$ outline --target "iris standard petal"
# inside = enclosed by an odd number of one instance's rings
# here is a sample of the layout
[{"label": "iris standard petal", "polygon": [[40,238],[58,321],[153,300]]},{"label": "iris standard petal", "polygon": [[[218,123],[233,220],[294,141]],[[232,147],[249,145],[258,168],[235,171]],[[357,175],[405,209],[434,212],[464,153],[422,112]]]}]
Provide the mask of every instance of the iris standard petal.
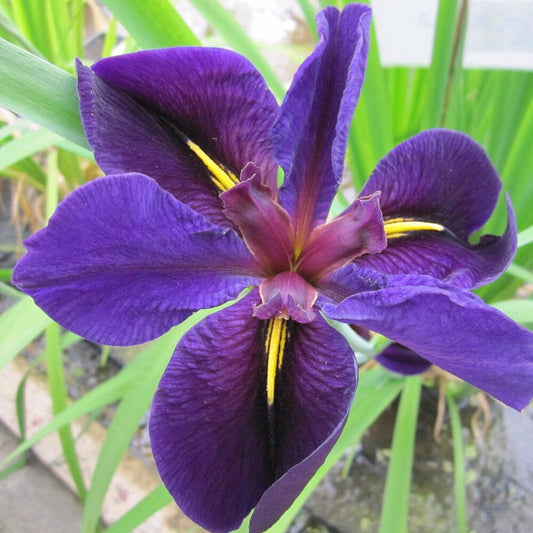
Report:
[{"label": "iris standard petal", "polygon": [[162,378],[151,407],[150,426],[151,446],[161,478],[181,509],[197,523],[208,530],[224,532],[236,529],[256,504],[261,495],[274,480],[269,444],[268,416],[264,380],[264,349],[260,339],[263,322],[251,317],[252,304],[259,299],[256,290],[232,306],[208,317],[190,330],[180,342]]},{"label": "iris standard petal", "polygon": [[291,221],[288,214],[272,197],[271,190],[263,185],[258,174],[254,174],[253,176],[220,195],[224,205],[224,214],[235,223],[250,250],[264,267],[267,273],[272,274],[290,269],[293,257],[293,238]]},{"label": "iris standard petal", "polygon": [[250,533],[263,532],[276,522],[291,504],[320,466],[340,435],[353,400],[357,377],[357,369],[353,353],[346,340],[318,314],[314,321],[306,324],[293,323],[294,328],[288,354],[284,355],[278,386],[279,391],[275,405],[277,449],[276,458],[277,481],[267,490],[258,503],[250,522]]},{"label": "iris standard petal", "polygon": [[240,172],[250,160],[262,169],[262,177],[267,186],[275,188],[277,167],[272,151],[270,132],[279,110],[277,103],[260,74],[247,59],[231,51],[217,49],[181,48],[145,51],[104,59],[94,64],[91,70],[80,65],[78,88],[81,116],[88,139],[98,162],[106,173],[141,172],[151,177],[180,200],[219,223],[221,205],[217,197],[221,187],[209,169],[213,165],[238,180]]},{"label": "iris standard petal", "polygon": [[378,282],[382,288],[353,295],[337,306],[325,303],[322,310],[329,318],[359,325],[382,334],[407,347],[423,358],[487,392],[504,403],[518,410],[528,404],[533,394],[533,333],[521,327],[468,291],[445,284],[426,276],[385,276]]},{"label": "iris standard petal", "polygon": [[325,221],[332,199],[341,180],[349,127],[362,85],[368,49],[368,35],[370,19],[370,10],[366,5],[348,4],[341,13],[330,7],[318,14],[317,23],[320,40],[313,53],[300,67],[282,105],[280,116],[273,130],[273,140],[278,161],[285,171],[285,181],[280,192],[281,203],[293,217],[301,240],[305,240],[305,233],[315,225]]},{"label": "iris standard petal", "polygon": [[135,344],[155,338],[183,320],[197,309],[215,306],[237,296],[242,289],[256,281],[254,274],[255,263],[241,239],[231,230],[220,228],[178,201],[149,178],[139,174],[128,174],[98,179],[76,190],[59,205],[48,226],[25,241],[28,252],[17,264],[13,277],[14,284],[33,298],[42,309],[63,326],[93,341],[113,345]]},{"label": "iris standard petal", "polygon": [[371,196],[356,199],[350,207],[341,215],[331,221],[316,227],[311,233],[308,243],[298,259],[298,270],[305,278],[315,280],[337,270],[355,258],[367,254],[375,254],[381,251],[386,245],[386,238],[383,224],[383,220],[379,205],[379,192]]},{"label": "iris standard petal", "polygon": [[497,278],[509,265],[516,250],[516,226],[512,206],[508,200],[508,222],[506,231],[501,237],[486,235],[475,245],[470,244],[469,239],[472,233],[481,228],[493,212],[501,186],[500,179],[483,149],[474,141],[462,133],[445,130],[430,130],[417,135],[394,148],[378,165],[361,192],[362,196],[381,190],[380,205],[383,213],[388,240],[387,248],[380,254],[363,256],[356,261],[361,268],[372,268],[388,274],[426,274],[468,288],[484,285]]}]

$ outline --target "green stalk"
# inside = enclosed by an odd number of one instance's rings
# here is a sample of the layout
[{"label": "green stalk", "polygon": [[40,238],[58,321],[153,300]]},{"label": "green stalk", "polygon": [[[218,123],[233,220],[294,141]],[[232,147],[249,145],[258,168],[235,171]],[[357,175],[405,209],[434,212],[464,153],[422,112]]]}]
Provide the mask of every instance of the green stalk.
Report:
[{"label": "green stalk", "polygon": [[464,453],[462,436],[461,431],[461,423],[458,409],[450,388],[446,388],[446,396],[450,417],[450,421],[452,433],[452,438],[454,462],[454,490],[457,524],[459,533],[468,533],[467,525],[466,504],[466,492],[464,462]]},{"label": "green stalk", "polygon": [[399,406],[394,431],[390,462],[387,474],[381,517],[380,533],[407,533],[407,526],[408,512],[416,429],[421,391],[421,379],[419,375],[406,378]]},{"label": "green stalk", "polygon": [[[54,416],[66,409],[68,405],[68,396],[63,365],[59,324],[53,323],[46,327],[45,334],[46,346],[45,355],[50,394]],[[82,502],[85,501],[87,492],[75,447],[70,425],[66,425],[58,430],[60,440],[64,456],[77,489],[78,494]],[[48,158],[46,199],[46,209],[47,219],[51,216],[58,202],[57,170],[57,152],[51,152]]]},{"label": "green stalk", "polygon": [[[55,416],[67,408],[67,392],[61,354],[60,339],[60,330],[58,324],[52,323],[46,328],[45,333],[46,347],[45,354],[49,387],[49,391],[52,402],[53,412]],[[58,432],[64,456],[71,474],[81,501],[84,502],[86,497],[87,492],[74,443],[70,425],[67,425],[57,430]]]},{"label": "green stalk", "polygon": [[432,128],[438,126],[441,118],[450,71],[450,66],[452,62],[454,46],[454,39],[449,37],[456,35],[456,27],[458,0],[440,0],[439,5],[435,35],[434,39],[432,60],[426,87],[424,108],[425,112],[422,124],[422,129]]}]

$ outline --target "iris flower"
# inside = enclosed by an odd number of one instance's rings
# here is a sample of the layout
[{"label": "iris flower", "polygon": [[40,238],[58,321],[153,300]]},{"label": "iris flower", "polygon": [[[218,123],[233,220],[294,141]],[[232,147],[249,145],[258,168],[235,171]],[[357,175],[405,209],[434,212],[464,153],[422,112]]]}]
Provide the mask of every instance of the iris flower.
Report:
[{"label": "iris flower", "polygon": [[[237,527],[253,508],[250,530],[263,532],[282,515],[326,457],[344,426],[356,389],[357,365],[346,339],[325,320],[334,319],[379,332],[519,410],[532,398],[533,335],[466,290],[495,278],[508,266],[516,247],[516,228],[510,206],[508,227],[502,237],[486,236],[473,246],[468,237],[490,217],[502,184],[482,148],[463,134],[442,130],[426,131],[401,144],[383,159],[354,203],[336,218],[327,217],[341,180],[349,126],[362,86],[368,47],[370,10],[354,3],[341,12],[329,7],[318,15],[319,43],[297,72],[281,108],[254,67],[241,55],[221,49],[185,48],[146,51],[100,60],[91,68],[78,65],[80,110],[87,137],[106,176],[80,187],[60,204],[46,227],[26,241],[27,252],[16,267],[13,281],[62,326],[102,344],[123,345],[145,342],[160,335],[201,308],[210,308],[237,298],[247,287],[252,289],[233,304],[208,316],[187,332],[180,341],[161,380],[151,408],[150,431],[153,452],[162,480],[183,511],[209,531],[228,531]],[[286,176],[280,188],[277,183],[278,164]]]}]

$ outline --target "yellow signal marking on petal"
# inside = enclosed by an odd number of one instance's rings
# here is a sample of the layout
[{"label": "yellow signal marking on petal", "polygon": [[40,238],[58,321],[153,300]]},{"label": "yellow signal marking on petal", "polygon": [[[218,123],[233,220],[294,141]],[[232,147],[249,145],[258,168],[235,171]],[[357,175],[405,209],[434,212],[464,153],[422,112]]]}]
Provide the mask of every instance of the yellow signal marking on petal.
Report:
[{"label": "yellow signal marking on petal", "polygon": [[211,158],[195,143],[189,139],[187,139],[186,144],[202,162],[207,168],[211,174],[212,180],[221,191],[227,191],[239,182],[238,178],[232,172],[225,169],[218,164]]},{"label": "yellow signal marking on petal", "polygon": [[275,386],[277,371],[281,369],[287,334],[287,320],[282,318],[273,318],[269,320],[265,342],[265,348],[267,356],[267,382],[266,387],[268,407],[272,406],[274,402]]},{"label": "yellow signal marking on petal", "polygon": [[396,219],[385,220],[384,225],[385,231],[387,238],[394,238],[406,236],[409,232],[420,231],[436,231],[441,232],[446,231],[446,228],[440,224],[415,220],[414,219],[394,218]]}]

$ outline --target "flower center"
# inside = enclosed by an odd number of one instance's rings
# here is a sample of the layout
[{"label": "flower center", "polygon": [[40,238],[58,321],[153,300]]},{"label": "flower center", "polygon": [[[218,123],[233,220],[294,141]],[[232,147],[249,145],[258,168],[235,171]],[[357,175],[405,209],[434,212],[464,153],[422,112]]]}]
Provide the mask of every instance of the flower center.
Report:
[{"label": "flower center", "polygon": [[285,271],[263,281],[259,287],[262,303],[255,306],[254,311],[254,317],[261,319],[265,319],[278,318],[286,320],[291,319],[301,323],[307,323],[313,321],[316,315],[313,306],[317,297],[317,290],[303,279],[300,275],[292,271]]}]

